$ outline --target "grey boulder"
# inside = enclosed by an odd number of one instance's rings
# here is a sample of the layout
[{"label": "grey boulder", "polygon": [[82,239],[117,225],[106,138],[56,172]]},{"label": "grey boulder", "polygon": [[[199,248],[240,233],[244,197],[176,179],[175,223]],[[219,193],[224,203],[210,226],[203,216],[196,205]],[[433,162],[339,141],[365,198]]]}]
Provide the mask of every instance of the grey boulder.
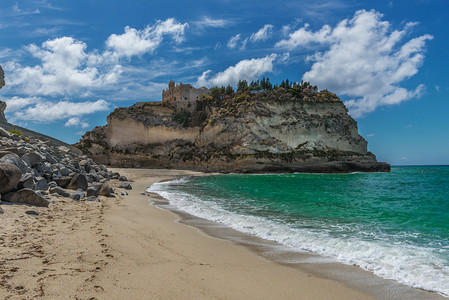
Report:
[{"label": "grey boulder", "polygon": [[42,177],[36,177],[36,182],[34,188],[36,190],[46,191],[49,187],[49,186],[46,179]]},{"label": "grey boulder", "polygon": [[26,173],[28,169],[28,167],[26,163],[17,155],[13,153],[9,154],[7,154],[3,156],[0,160],[0,163],[7,163],[12,164],[19,168],[22,174]]},{"label": "grey boulder", "polygon": [[84,198],[85,197],[85,193],[81,190],[78,190],[73,193],[72,192],[71,198],[74,200],[78,201]]},{"label": "grey boulder", "polygon": [[123,184],[122,182],[119,186],[119,188],[123,188],[127,190],[132,190],[132,187],[130,183],[123,182]]},{"label": "grey boulder", "polygon": [[27,188],[33,189],[35,185],[34,178],[34,177],[32,174],[28,173],[22,175],[20,180],[17,186],[19,190],[20,189]]},{"label": "grey boulder", "polygon": [[39,206],[48,207],[49,203],[49,201],[44,198],[31,189],[26,188],[24,189],[17,191],[19,192],[11,193],[7,194],[5,198],[6,198],[5,201],[10,202],[21,203]]},{"label": "grey boulder", "polygon": [[19,182],[21,178],[22,174],[19,168],[13,164],[4,163],[0,163],[0,194],[5,194],[11,191],[16,187]]},{"label": "grey boulder", "polygon": [[60,195],[64,197],[70,197],[70,193],[62,188],[58,186],[50,188],[50,193],[53,194],[55,193]]},{"label": "grey boulder", "polygon": [[78,189],[82,189],[83,191],[87,190],[88,186],[88,181],[85,175],[81,174],[76,174],[72,179],[67,187],[69,189],[77,190]]}]

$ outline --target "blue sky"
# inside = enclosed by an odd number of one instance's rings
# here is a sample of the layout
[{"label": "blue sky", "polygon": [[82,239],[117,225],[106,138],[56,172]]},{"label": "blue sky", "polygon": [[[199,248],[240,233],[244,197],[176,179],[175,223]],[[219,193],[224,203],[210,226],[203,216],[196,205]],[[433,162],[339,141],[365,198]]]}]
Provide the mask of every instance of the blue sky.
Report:
[{"label": "blue sky", "polygon": [[118,1],[87,0],[69,1],[43,0],[11,1],[0,0],[0,62],[6,74],[6,85],[0,92],[0,98],[9,104],[5,114],[9,121],[72,143],[76,142],[85,131],[106,123],[106,116],[116,107],[132,105],[136,101],[160,100],[162,91],[170,80],[192,84],[196,86],[233,85],[240,79],[252,80],[268,76],[273,83],[288,78],[295,81],[306,80],[322,89],[328,89],[338,94],[359,124],[359,132],[368,140],[369,148],[381,160],[395,165],[414,164],[449,164],[449,58],[449,3],[445,0],[356,1],[352,0],[319,1],[243,1],[227,0],[205,1],[148,1],[140,0]]}]

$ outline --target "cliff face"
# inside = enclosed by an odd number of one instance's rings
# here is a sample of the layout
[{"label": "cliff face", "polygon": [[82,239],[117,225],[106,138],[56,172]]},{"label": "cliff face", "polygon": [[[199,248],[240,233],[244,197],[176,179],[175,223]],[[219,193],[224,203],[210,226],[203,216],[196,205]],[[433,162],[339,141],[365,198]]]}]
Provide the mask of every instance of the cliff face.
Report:
[{"label": "cliff face", "polygon": [[314,172],[385,171],[389,171],[389,165],[377,162],[375,156],[367,151],[367,143],[358,133],[356,121],[348,115],[346,107],[336,95],[325,91],[299,96],[280,88],[275,91],[236,93],[231,96],[222,96],[214,98],[207,96],[183,106],[184,110],[170,103],[148,102],[143,105],[117,109],[108,116],[108,124],[86,133],[77,146],[81,148],[98,163],[104,163],[116,166],[188,168],[206,171],[235,172],[272,172],[276,171],[289,172],[297,171]]},{"label": "cliff face", "polygon": [[[6,103],[0,100],[0,122],[5,122],[7,121],[4,114],[4,110],[6,109]],[[5,85],[4,74],[4,72],[1,66],[0,67],[0,89]]]}]

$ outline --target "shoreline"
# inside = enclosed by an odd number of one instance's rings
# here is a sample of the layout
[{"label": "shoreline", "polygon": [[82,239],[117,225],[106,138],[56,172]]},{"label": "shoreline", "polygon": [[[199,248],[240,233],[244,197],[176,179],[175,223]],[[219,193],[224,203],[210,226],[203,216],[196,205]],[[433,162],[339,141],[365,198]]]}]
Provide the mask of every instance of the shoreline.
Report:
[{"label": "shoreline", "polygon": [[[118,181],[110,182],[116,189],[116,197],[100,197],[101,202],[74,201],[66,198],[53,198],[54,202],[49,208],[36,207],[11,203],[3,205],[5,213],[0,215],[4,228],[0,235],[1,251],[0,262],[0,299],[42,298],[49,299],[200,299],[401,299],[409,298],[430,299],[445,299],[437,294],[411,288],[403,289],[393,289],[396,294],[379,294],[379,283],[367,288],[357,282],[366,282],[365,277],[360,277],[361,272],[385,281],[357,267],[328,262],[323,258],[313,254],[284,251],[280,245],[238,232],[215,223],[161,207],[168,201],[159,196],[149,195],[145,190],[153,183],[185,176],[206,176],[211,174],[181,170],[135,169],[114,169],[134,181],[127,196],[122,196]],[[38,216],[29,215],[24,212],[31,209],[39,212]],[[297,261],[299,255],[302,260],[301,264],[291,264],[292,260]],[[334,271],[346,268],[347,272],[339,273]],[[413,291],[416,296],[411,298],[408,291]]]},{"label": "shoreline", "polygon": [[[308,252],[297,252],[276,243],[234,230],[220,224],[193,216],[189,214],[167,206],[169,201],[156,194],[158,196],[149,196],[152,206],[177,214],[172,222],[183,224],[198,230],[208,238],[214,240],[218,239],[227,242],[231,241],[233,248],[228,251],[236,251],[241,248],[260,258],[267,263],[283,269],[276,272],[293,271],[298,278],[313,278],[314,284],[325,285],[331,282],[338,285],[341,293],[349,293],[342,298],[347,299],[351,293],[357,294],[356,298],[367,299],[409,299],[413,298],[428,299],[444,299],[444,297],[436,293],[413,288],[375,275],[358,267],[345,265],[333,260]],[[300,294],[291,294],[297,297],[305,296],[305,298],[316,297],[321,298],[318,292],[323,288],[307,291],[312,294],[304,294],[306,290],[302,288]],[[192,176],[207,176],[212,174],[192,172]],[[126,174],[131,169],[115,169],[121,173]],[[145,174],[145,170],[133,170]],[[336,297],[330,294],[322,298]],[[156,181],[146,183],[147,187]],[[269,272],[266,276],[270,277]]]}]

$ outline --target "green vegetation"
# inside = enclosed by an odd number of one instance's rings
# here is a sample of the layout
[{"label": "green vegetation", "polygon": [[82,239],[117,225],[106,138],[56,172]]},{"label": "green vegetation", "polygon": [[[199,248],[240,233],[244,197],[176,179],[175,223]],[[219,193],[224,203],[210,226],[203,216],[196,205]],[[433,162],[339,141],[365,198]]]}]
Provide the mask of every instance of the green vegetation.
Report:
[{"label": "green vegetation", "polygon": [[17,130],[10,130],[8,131],[12,134],[17,134],[19,136],[23,136],[23,133]]},{"label": "green vegetation", "polygon": [[182,111],[184,110],[177,112],[173,117],[173,121],[174,121],[180,124],[184,127],[188,127],[190,125],[191,113],[187,111]]}]

